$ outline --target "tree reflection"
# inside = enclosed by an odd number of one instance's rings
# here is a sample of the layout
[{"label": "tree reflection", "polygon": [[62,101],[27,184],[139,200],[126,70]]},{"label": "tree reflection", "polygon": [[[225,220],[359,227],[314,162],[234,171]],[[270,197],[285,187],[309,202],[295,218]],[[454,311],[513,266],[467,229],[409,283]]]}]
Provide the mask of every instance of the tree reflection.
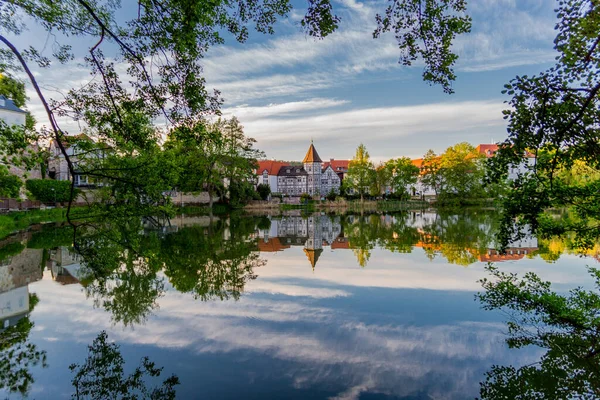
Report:
[{"label": "tree reflection", "polygon": [[492,279],[483,279],[481,283],[486,292],[477,295],[486,310],[498,309],[507,311],[509,315],[507,344],[512,348],[534,346],[547,350],[539,362],[521,367],[509,366],[493,366],[482,383],[480,393],[482,399],[571,399],[575,398],[590,399],[600,397],[600,270],[589,268],[595,282],[595,289],[589,291],[578,288],[564,295],[552,291],[550,282],[542,281],[536,274],[528,273],[521,279],[517,275],[500,272],[496,267],[488,266]]},{"label": "tree reflection", "polygon": [[175,386],[179,385],[179,377],[172,375],[164,380],[160,386],[149,388],[146,383],[151,378],[159,378],[163,369],[158,367],[146,357],[142,358],[139,364],[131,374],[125,376],[124,369],[125,361],[117,344],[108,342],[108,334],[103,330],[88,348],[88,356],[83,364],[73,364],[68,368],[76,374],[71,381],[76,393],[72,394],[72,399],[141,399],[166,400],[175,399],[176,395]]},{"label": "tree reflection", "polygon": [[421,248],[430,260],[440,256],[444,257],[449,263],[466,266],[478,261],[493,244],[495,221],[492,214],[486,213],[472,213],[458,215],[452,214],[438,214],[430,213],[429,218],[420,214],[404,212],[405,213],[386,214],[354,215],[346,216],[343,220],[343,232],[361,267],[366,266],[372,251],[377,246],[393,252],[410,253],[417,247]]},{"label": "tree reflection", "polygon": [[[1,331],[0,332],[0,389],[5,389],[11,392],[18,392],[24,395],[28,392],[34,380],[30,368],[39,365],[46,367],[46,352],[38,349],[36,345],[29,342],[29,335],[34,325],[27,314],[15,324]],[[29,312],[31,312],[39,301],[39,299],[36,294],[29,294]]]},{"label": "tree reflection", "polygon": [[81,265],[80,278],[87,296],[93,298],[96,305],[110,311],[114,323],[121,323],[127,326],[144,323],[148,317],[158,306],[158,299],[165,294],[165,275],[177,291],[193,293],[200,300],[239,298],[247,281],[256,278],[253,269],[264,264],[256,251],[256,240],[250,239],[256,228],[255,220],[235,217],[201,226],[184,227],[174,232],[167,232],[176,228],[172,225],[151,223],[137,219],[77,227],[75,246]]},{"label": "tree reflection", "polygon": [[254,268],[264,265],[264,261],[259,258],[255,239],[249,240],[256,228],[253,219],[232,218],[228,221],[219,221],[206,227],[193,227],[185,228],[172,235],[167,236],[161,243],[161,256],[164,263],[165,273],[169,278],[174,287],[181,292],[193,293],[195,297],[204,300],[217,298],[222,300],[232,298],[237,300],[240,296],[247,281],[255,279]]}]

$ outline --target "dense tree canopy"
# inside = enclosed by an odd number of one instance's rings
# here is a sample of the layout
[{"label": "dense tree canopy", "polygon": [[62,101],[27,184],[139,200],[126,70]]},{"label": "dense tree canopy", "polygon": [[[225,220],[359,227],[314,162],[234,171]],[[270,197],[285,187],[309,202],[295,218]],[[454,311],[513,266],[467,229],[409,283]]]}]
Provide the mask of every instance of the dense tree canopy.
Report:
[{"label": "dense tree canopy", "polygon": [[361,144],[357,147],[355,156],[349,163],[348,171],[344,179],[347,186],[359,194],[362,202],[364,194],[368,193],[373,181],[376,179],[375,170],[373,164],[370,159],[370,156],[364,144]]}]

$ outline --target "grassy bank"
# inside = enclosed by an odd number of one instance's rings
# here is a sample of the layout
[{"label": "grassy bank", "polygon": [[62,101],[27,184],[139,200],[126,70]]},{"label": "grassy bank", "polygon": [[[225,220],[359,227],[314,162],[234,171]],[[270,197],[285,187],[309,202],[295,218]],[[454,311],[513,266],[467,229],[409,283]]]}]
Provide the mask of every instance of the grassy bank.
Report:
[{"label": "grassy bank", "polygon": [[[0,239],[4,238],[18,231],[26,230],[29,226],[42,223],[59,222],[66,221],[67,208],[52,208],[54,209],[36,210],[13,212],[0,215]],[[76,217],[81,208],[72,208],[71,213],[71,217]]]}]

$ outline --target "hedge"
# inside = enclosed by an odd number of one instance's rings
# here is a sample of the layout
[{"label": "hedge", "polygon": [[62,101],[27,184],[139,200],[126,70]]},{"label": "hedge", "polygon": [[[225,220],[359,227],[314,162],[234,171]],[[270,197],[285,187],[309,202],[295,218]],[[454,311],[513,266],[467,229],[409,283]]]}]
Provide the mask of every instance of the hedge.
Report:
[{"label": "hedge", "polygon": [[[47,179],[32,179],[26,181],[26,188],[34,199],[38,200],[44,203],[65,202],[72,200],[70,196],[71,192],[71,181],[62,181]],[[77,197],[77,189],[74,192],[74,197]]]}]

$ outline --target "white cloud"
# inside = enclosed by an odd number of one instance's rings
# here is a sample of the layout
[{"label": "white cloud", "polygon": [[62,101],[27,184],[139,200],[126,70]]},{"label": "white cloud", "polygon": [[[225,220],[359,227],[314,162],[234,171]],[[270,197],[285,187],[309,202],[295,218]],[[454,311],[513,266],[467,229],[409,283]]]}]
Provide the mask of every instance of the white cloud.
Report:
[{"label": "white cloud", "polygon": [[[349,158],[358,144],[363,141],[369,148],[375,148],[371,155],[377,157],[389,157],[401,155],[411,155],[407,148],[406,138],[411,137],[413,146],[416,140],[423,147],[423,137],[434,135],[446,135],[447,141],[425,144],[433,147],[446,146],[458,141],[468,140],[465,134],[470,131],[485,131],[486,139],[491,127],[501,130],[505,123],[501,113],[504,106],[501,100],[452,102],[407,106],[347,109],[341,111],[325,112],[320,110],[308,115],[294,116],[283,119],[269,116],[269,109],[283,110],[300,106],[298,103],[271,105],[264,112],[258,107],[238,107],[231,111],[239,116],[247,134],[258,140],[258,147],[266,151],[269,156],[286,159],[295,159],[300,157],[308,138],[313,137],[317,141],[317,146],[322,157]],[[308,104],[319,104],[321,100],[301,102],[302,106],[312,107]]]}]

